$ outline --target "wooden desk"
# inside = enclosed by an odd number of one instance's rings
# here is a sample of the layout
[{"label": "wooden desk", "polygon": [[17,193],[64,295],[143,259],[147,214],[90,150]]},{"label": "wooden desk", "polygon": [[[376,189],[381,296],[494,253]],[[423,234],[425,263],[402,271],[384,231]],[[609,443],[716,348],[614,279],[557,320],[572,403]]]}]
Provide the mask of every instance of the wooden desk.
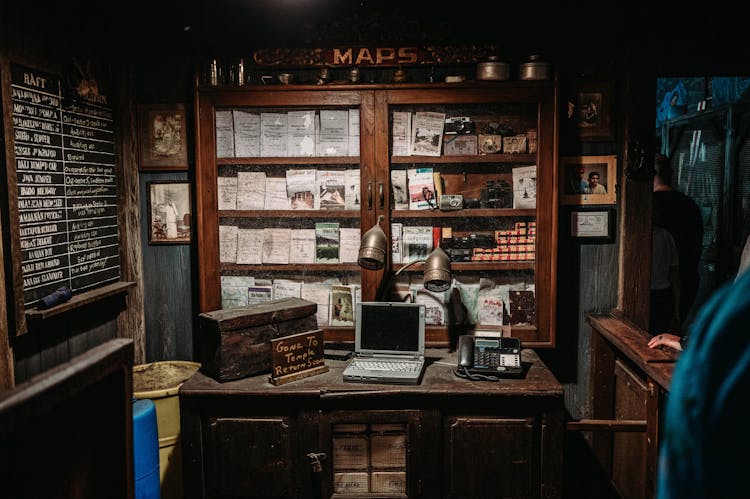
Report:
[{"label": "wooden desk", "polygon": [[602,468],[609,472],[612,484],[623,498],[652,498],[655,494],[661,411],[670,384],[674,366],[679,354],[669,349],[660,350],[648,348],[649,333],[613,315],[590,316],[586,319],[593,329],[592,340],[591,380],[592,384],[592,416],[602,429],[606,427],[609,431],[599,431],[592,436],[592,445]]},{"label": "wooden desk", "polygon": [[416,386],[346,383],[341,380],[345,361],[327,360],[328,372],[279,386],[268,383],[268,374],[220,384],[199,372],[184,384],[179,391],[186,497],[290,498],[347,497],[356,492],[358,497],[450,498],[489,497],[561,497],[564,414],[562,386],[532,350],[524,350],[521,357],[527,370],[524,379],[508,379],[497,382],[472,382],[453,375],[457,353],[436,349],[427,351],[428,365],[422,383]]}]

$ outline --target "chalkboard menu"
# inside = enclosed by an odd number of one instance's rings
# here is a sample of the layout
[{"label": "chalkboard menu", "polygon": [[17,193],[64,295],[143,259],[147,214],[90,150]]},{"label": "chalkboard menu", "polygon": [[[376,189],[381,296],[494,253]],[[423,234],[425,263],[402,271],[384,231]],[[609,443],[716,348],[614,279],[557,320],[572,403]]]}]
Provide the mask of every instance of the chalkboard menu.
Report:
[{"label": "chalkboard menu", "polygon": [[20,244],[23,302],[24,308],[34,306],[40,299],[62,286],[68,286],[73,293],[102,286],[120,279],[119,240],[113,114],[106,98],[90,82],[91,88],[66,85],[62,77],[16,64],[10,64],[10,94],[15,156],[15,186],[9,181],[11,204],[17,195],[17,219],[17,234],[11,234]]}]

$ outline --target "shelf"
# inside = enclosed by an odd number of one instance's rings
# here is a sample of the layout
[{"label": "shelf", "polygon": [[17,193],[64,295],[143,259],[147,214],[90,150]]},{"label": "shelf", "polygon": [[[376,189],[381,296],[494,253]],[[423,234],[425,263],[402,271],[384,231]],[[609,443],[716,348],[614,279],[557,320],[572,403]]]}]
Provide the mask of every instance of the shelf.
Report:
[{"label": "shelf", "polygon": [[344,264],[263,264],[259,265],[243,264],[220,263],[220,271],[228,271],[232,270],[241,271],[278,271],[301,272],[358,272],[362,270],[356,263]]},{"label": "shelf", "polygon": [[74,295],[66,302],[48,309],[44,309],[34,308],[26,311],[26,316],[31,320],[44,320],[64,313],[117,294],[126,292],[128,288],[135,286],[136,282],[128,282],[120,281],[95,289]]},{"label": "shelf", "polygon": [[353,210],[219,210],[219,218],[313,218],[317,219],[323,217],[326,219],[338,218],[357,219],[360,217],[360,212]]},{"label": "shelf", "polygon": [[271,165],[276,166],[281,164],[288,165],[302,165],[325,164],[340,164],[345,165],[354,164],[359,165],[360,161],[359,156],[324,156],[322,157],[257,157],[235,158],[217,158],[215,163],[219,166],[226,165]]},{"label": "shelf", "polygon": [[504,208],[502,209],[467,209],[451,211],[429,210],[395,210],[391,212],[391,217],[395,219],[408,218],[455,218],[480,217],[484,218],[489,217],[532,217],[536,216],[536,209],[520,209]]},{"label": "shelf", "polygon": [[431,163],[436,164],[467,163],[532,163],[536,162],[537,158],[535,154],[493,154],[491,155],[444,156],[435,157],[427,156],[395,156],[391,157],[391,164],[397,164]]},{"label": "shelf", "polygon": [[[451,271],[464,271],[507,270],[535,270],[535,260],[525,260],[523,261],[489,261],[467,262],[451,262]],[[419,263],[413,265],[403,272],[414,273],[422,272],[424,267],[424,263]],[[393,264],[394,272],[409,264]]]}]

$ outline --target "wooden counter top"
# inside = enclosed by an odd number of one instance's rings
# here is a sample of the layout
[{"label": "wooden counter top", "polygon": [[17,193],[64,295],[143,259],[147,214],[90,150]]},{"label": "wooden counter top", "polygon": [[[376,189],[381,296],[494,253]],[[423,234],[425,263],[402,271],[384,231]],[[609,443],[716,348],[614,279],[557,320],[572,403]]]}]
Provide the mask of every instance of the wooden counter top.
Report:
[{"label": "wooden counter top", "polygon": [[495,382],[465,380],[454,375],[453,370],[456,364],[457,354],[446,349],[426,349],[426,356],[428,365],[420,385],[402,385],[344,382],[341,375],[347,361],[326,359],[327,372],[278,386],[271,384],[268,380],[268,373],[224,383],[220,383],[202,373],[197,373],[181,386],[179,394],[199,397],[229,395],[236,397],[253,397],[262,396],[270,398],[293,395],[305,397],[328,399],[338,397],[365,397],[369,398],[403,396],[413,398],[450,395],[491,397],[496,396],[514,396],[552,398],[562,400],[563,394],[562,386],[533,350],[525,349],[521,352],[525,371],[524,377],[517,379],[508,378]]},{"label": "wooden counter top", "polygon": [[635,364],[664,389],[668,390],[671,383],[671,379],[674,366],[679,356],[679,352],[668,348],[662,349],[653,349],[648,346],[648,342],[652,336],[646,331],[630,323],[625,319],[610,314],[606,315],[587,315],[587,321],[592,327],[597,332],[615,348]]}]

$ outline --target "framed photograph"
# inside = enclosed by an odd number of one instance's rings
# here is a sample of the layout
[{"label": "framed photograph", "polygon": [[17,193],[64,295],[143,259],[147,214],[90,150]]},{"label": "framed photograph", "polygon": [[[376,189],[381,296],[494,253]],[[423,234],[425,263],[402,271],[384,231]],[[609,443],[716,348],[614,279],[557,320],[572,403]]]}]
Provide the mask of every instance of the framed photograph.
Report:
[{"label": "framed photograph", "polygon": [[567,128],[569,136],[584,141],[614,141],[613,103],[611,85],[607,82],[584,82],[572,92],[567,100]]},{"label": "framed photograph", "polygon": [[560,157],[560,181],[559,192],[560,204],[569,205],[615,204],[616,200],[617,164],[617,156],[588,156]]},{"label": "framed photograph", "polygon": [[165,180],[167,181],[155,181],[147,182],[148,210],[149,244],[189,244],[191,240],[192,223],[190,191],[190,186],[189,182]]},{"label": "framed photograph", "polygon": [[615,210],[611,208],[598,209],[594,208],[584,208],[582,209],[572,209],[570,213],[570,237],[580,242],[593,243],[609,243],[614,242],[615,220]]},{"label": "framed photograph", "polygon": [[138,112],[140,157],[139,170],[146,171],[159,171],[188,170],[186,113],[184,104],[164,104],[160,105],[139,105]]}]

